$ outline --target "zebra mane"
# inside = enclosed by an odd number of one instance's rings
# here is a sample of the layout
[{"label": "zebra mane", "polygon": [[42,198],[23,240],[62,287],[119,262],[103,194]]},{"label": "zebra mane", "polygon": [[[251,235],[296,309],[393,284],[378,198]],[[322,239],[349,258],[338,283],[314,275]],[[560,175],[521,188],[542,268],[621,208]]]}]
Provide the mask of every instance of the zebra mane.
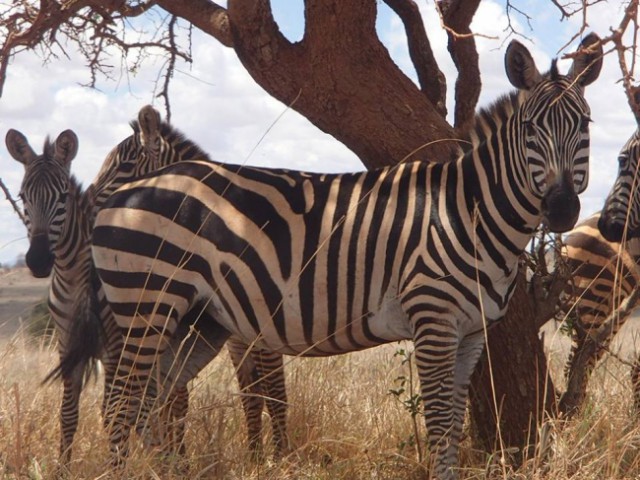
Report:
[{"label": "zebra mane", "polygon": [[[467,134],[463,139],[470,143],[461,142],[465,152],[477,146],[480,139],[485,138],[487,129],[497,129],[516,113],[521,105],[527,97],[527,93],[520,90],[514,90],[510,92],[499,97],[493,102],[489,106],[481,108],[477,113],[474,119],[474,123],[467,132]],[[559,92],[566,87],[558,82],[564,77],[559,72],[557,66],[557,59],[553,59],[549,71],[542,75],[555,84],[556,84]]]},{"label": "zebra mane", "polygon": [[[191,158],[196,158],[206,160],[210,160],[209,155],[198,145],[179,130],[167,122],[163,120],[160,126],[160,132],[162,137],[168,142],[175,145],[180,145],[180,150],[190,150]],[[134,135],[138,136],[140,134],[141,130],[138,120],[131,120],[130,125],[134,132]]]},{"label": "zebra mane", "polygon": [[461,142],[464,151],[466,152],[478,146],[479,142],[486,137],[486,129],[492,130],[497,129],[515,114],[524,99],[517,89],[507,94],[502,95],[488,106],[480,109],[475,115],[474,122],[463,139],[468,142]]}]

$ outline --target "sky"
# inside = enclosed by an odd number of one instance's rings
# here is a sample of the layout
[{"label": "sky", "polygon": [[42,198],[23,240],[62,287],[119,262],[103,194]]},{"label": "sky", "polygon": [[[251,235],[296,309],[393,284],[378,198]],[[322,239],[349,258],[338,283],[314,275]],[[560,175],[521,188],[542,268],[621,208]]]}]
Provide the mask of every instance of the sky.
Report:
[{"label": "sky", "polygon": [[[215,160],[230,163],[280,167],[320,172],[362,171],[363,166],[354,154],[332,137],[320,131],[303,117],[269,96],[252,80],[231,49],[195,30],[193,41],[193,65],[179,64],[171,85],[172,124],[201,146]],[[113,79],[99,79],[97,90],[83,87],[91,78],[81,56],[68,49],[69,58],[62,56],[43,65],[42,59],[32,52],[21,52],[12,62],[0,101],[0,138],[10,127],[25,134],[36,152],[40,152],[46,135],[54,139],[64,130],[70,128],[78,134],[80,147],[71,170],[85,186],[91,182],[111,148],[132,133],[129,124],[142,106],[151,103],[165,116],[162,100],[154,98],[153,87],[160,63],[151,59],[135,74],[122,74]],[[616,57],[611,54],[606,57],[600,78],[586,90],[586,97],[592,109],[590,185],[581,196],[583,218],[600,209],[616,174],[618,151],[637,127],[619,82],[620,74]],[[548,2],[521,0],[516,6],[530,15],[530,21],[514,12],[510,23],[525,36],[518,37],[530,50],[540,70],[547,71],[552,58],[576,50],[577,42],[559,51],[579,29],[580,17],[560,22],[560,13]],[[483,0],[472,24],[477,40],[483,86],[479,108],[512,89],[504,72],[504,53],[509,40],[504,2]],[[378,2],[378,33],[397,65],[415,81],[416,76],[408,56],[403,25],[382,2]],[[28,249],[26,229],[3,196],[0,200],[0,263],[11,263]],[[455,69],[446,49],[446,38],[431,0],[418,0],[434,52],[448,82],[448,110],[453,113],[452,91],[455,80]],[[303,29],[302,0],[273,0],[274,16],[284,34],[292,40],[300,39]],[[609,35],[609,27],[619,24],[623,13],[621,2],[611,1],[591,7],[588,19],[590,30],[604,36]],[[12,159],[3,143],[0,147],[0,177],[16,197],[23,174],[23,166]],[[565,73],[571,62],[559,61],[560,71]],[[116,65],[123,59],[113,58]]]}]

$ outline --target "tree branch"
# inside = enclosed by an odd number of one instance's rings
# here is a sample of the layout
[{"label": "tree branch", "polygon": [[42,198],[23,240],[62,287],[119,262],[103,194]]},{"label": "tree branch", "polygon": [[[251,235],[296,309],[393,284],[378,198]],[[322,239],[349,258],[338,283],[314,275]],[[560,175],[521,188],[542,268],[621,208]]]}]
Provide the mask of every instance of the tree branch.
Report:
[{"label": "tree branch", "polygon": [[233,40],[230,29],[228,13],[226,9],[209,0],[192,0],[186,1],[164,0],[156,0],[157,5],[173,15],[183,18],[205,33],[213,37],[227,47],[233,47]]},{"label": "tree branch", "polygon": [[469,27],[481,0],[443,0],[436,3],[448,36],[448,49],[452,59],[458,71],[458,76],[455,87],[455,103],[454,126],[458,132],[465,131],[472,125],[475,115],[475,110],[479,97],[482,85],[479,67],[479,59],[474,37]]},{"label": "tree branch", "polygon": [[409,54],[415,69],[421,89],[436,109],[444,118],[447,114],[446,101],[446,78],[440,69],[435,59],[418,6],[413,0],[384,0],[387,5],[392,8],[402,21],[404,25],[408,43]]},{"label": "tree branch", "polygon": [[4,193],[6,198],[10,203],[22,222],[26,225],[26,220],[21,210],[11,195],[1,178],[0,180],[0,188]]}]

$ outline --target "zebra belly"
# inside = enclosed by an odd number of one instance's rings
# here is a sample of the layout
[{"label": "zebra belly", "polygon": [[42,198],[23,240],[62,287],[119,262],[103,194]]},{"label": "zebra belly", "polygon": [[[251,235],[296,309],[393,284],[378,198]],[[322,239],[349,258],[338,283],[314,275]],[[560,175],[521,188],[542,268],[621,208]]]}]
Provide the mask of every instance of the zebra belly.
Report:
[{"label": "zebra belly", "polygon": [[[284,328],[279,330],[275,325],[270,315],[257,316],[258,328],[251,328],[251,322],[247,321],[242,312],[230,313],[224,308],[222,300],[213,292],[208,292],[207,303],[212,307],[209,311],[222,325],[247,343],[263,349],[289,355],[308,356],[325,356],[356,351],[392,342],[412,338],[412,333],[407,317],[402,309],[399,301],[395,298],[383,301],[378,311],[350,317],[340,316],[334,319],[336,327],[329,331],[330,320],[325,312],[317,312],[313,320],[314,325],[311,333],[305,334],[305,329],[300,317],[298,305],[301,299],[297,298],[289,298],[282,303],[282,315],[284,319]],[[260,298],[253,297],[250,303],[255,307],[264,301]],[[230,299],[224,298],[228,305]]]}]

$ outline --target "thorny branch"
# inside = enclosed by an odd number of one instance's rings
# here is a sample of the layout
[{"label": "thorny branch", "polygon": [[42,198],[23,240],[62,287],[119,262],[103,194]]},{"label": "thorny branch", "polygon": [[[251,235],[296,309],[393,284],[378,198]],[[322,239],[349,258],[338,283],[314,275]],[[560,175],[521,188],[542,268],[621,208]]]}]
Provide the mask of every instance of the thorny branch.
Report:
[{"label": "thorny branch", "polygon": [[12,197],[10,192],[1,179],[0,180],[0,187],[4,193],[6,198],[11,204],[14,210],[17,214],[25,226],[26,224],[26,220],[23,214],[16,201]]},{"label": "thorny branch", "polygon": [[[35,50],[46,62],[66,54],[66,49],[72,46],[80,51],[86,60],[90,75],[88,86],[95,87],[99,77],[112,78],[115,67],[110,62],[110,58],[119,55],[125,60],[126,73],[135,74],[145,59],[158,56],[168,58],[164,65],[164,82],[160,95],[164,99],[169,113],[168,79],[172,77],[178,59],[191,63],[190,38],[185,40],[177,28],[177,17],[155,6],[156,2],[152,0],[129,1],[123,0],[73,0],[62,3],[54,0],[15,0],[12,5],[0,14],[0,97],[5,83],[8,67],[15,55],[25,50]],[[143,19],[137,19],[144,14]]]},{"label": "thorny branch", "polygon": [[[534,322],[539,328],[554,315],[561,296],[565,290],[571,274],[565,258],[562,254],[562,242],[560,236],[551,236],[542,227],[537,233],[530,247],[530,251],[523,255],[522,260],[530,276],[530,280],[528,284],[529,292],[533,296],[536,308]],[[548,266],[551,261],[554,267],[551,271]]]},{"label": "thorny branch", "polygon": [[[635,91],[638,89],[633,86],[635,67],[635,60],[637,48],[638,20],[638,5],[640,0],[631,0],[626,6],[623,17],[619,24],[616,28],[610,28],[611,35],[602,38],[599,43],[603,47],[610,43],[613,45],[612,49],[605,52],[605,55],[614,50],[618,57],[619,67],[622,75],[621,79],[631,110],[638,115],[638,104],[635,100]],[[569,16],[581,12],[583,20],[581,28],[559,51],[565,48],[583,33],[588,28],[587,15],[587,8],[592,5],[602,0],[594,0],[590,2],[583,0],[583,6],[569,13],[563,10],[563,14]],[[562,58],[574,58],[578,52],[566,54]],[[630,51],[631,65],[627,64],[627,55]],[[631,40],[626,35],[631,28]],[[598,44],[594,44],[591,48],[595,48]]]}]

